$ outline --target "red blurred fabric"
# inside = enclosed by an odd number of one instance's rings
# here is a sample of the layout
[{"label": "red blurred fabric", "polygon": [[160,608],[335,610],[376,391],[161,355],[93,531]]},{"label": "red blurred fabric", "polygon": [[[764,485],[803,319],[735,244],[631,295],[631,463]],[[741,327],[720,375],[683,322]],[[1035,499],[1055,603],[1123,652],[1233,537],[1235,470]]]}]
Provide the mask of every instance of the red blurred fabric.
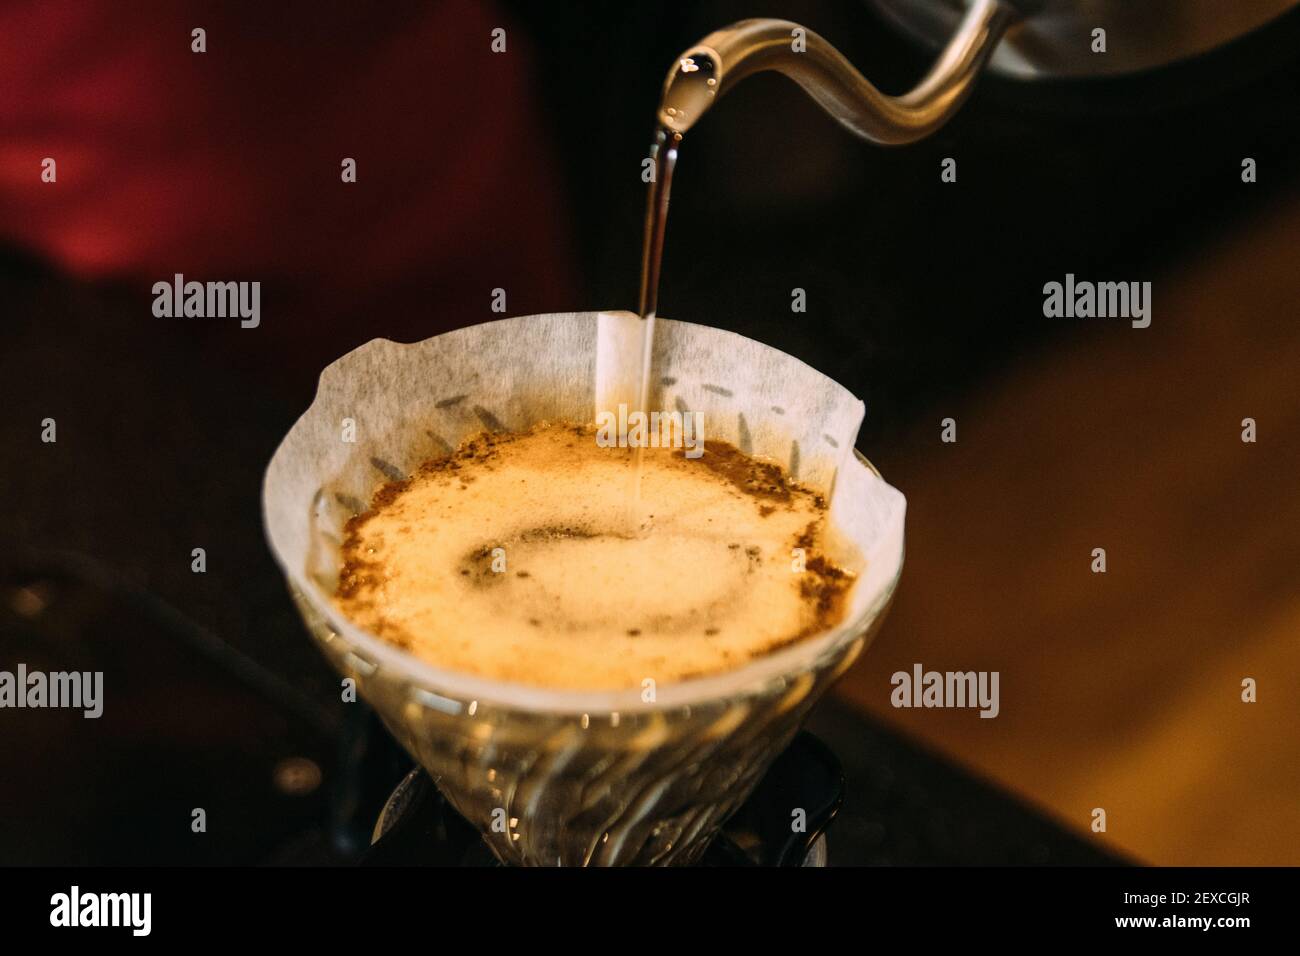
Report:
[{"label": "red blurred fabric", "polygon": [[[506,288],[509,313],[576,308],[567,228],[525,38],[492,3],[463,0],[419,4],[205,3],[186,5],[105,0],[43,0],[0,5],[0,239],[34,251],[75,276],[149,286],[178,272],[197,280],[261,280],[263,322],[275,336],[342,323],[340,339],[356,343],[380,333],[409,339],[496,317],[489,309],[492,288]],[[57,184],[40,181],[44,157],[57,160]],[[206,29],[207,53],[191,52],[191,29]],[[358,183],[340,181],[345,156],[357,161]],[[491,31],[506,29],[507,53],[491,52]]]}]

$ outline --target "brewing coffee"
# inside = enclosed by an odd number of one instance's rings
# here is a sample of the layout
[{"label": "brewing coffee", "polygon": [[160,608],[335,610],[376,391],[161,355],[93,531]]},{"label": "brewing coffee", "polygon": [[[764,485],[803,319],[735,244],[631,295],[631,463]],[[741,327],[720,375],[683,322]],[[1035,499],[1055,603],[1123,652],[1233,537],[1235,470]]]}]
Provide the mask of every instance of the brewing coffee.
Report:
[{"label": "brewing coffee", "polygon": [[348,522],[336,603],[356,623],[438,667],[501,680],[559,688],[617,689],[715,674],[837,625],[854,578],[851,558],[833,549],[825,501],[817,492],[794,483],[778,466],[753,459],[725,443],[710,440],[698,459],[668,447],[642,449],[642,501],[649,522],[639,535],[626,534],[625,503],[633,450],[598,444],[596,426],[545,422],[521,433],[480,433],[448,456],[424,463],[410,478],[382,486],[369,510]]}]

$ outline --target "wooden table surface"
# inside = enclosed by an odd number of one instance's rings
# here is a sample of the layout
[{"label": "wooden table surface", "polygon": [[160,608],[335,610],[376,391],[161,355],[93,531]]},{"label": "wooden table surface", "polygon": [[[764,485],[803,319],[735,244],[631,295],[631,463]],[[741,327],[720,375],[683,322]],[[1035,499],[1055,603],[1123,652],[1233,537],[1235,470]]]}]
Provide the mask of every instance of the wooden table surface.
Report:
[{"label": "wooden table surface", "polygon": [[[1293,194],[1189,253],[1180,253],[1177,271],[1091,278],[1153,280],[1152,327],[1137,330],[1121,319],[1055,319],[1071,326],[1044,351],[1026,356],[978,393],[934,408],[899,449],[867,455],[908,498],[906,566],[893,609],[876,642],[840,684],[836,693],[1023,796],[1069,826],[1149,864],[1300,864],[1300,320],[1300,195]],[[984,720],[971,710],[892,708],[890,674],[918,663],[935,670],[998,670],[1002,713]],[[958,442],[940,443],[940,419],[957,419]],[[1092,549],[1106,548],[1108,572],[1092,573]],[[1106,810],[1107,832],[1091,834],[1092,809]],[[1258,702],[1242,703],[1242,680],[1257,680]],[[1240,440],[1245,417],[1258,421],[1257,443]]]}]

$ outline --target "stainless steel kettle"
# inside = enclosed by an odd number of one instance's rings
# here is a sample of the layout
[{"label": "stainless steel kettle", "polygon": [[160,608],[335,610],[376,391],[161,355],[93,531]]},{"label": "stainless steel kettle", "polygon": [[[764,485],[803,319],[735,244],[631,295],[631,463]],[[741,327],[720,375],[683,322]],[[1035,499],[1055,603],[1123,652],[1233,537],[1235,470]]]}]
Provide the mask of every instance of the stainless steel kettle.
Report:
[{"label": "stainless steel kettle", "polygon": [[831,44],[809,29],[786,20],[747,19],[711,34],[677,58],[665,82],[658,118],[662,128],[679,138],[723,95],[745,77],[766,69],[781,72],[797,82],[826,112],[859,137],[883,144],[906,144],[929,135],[956,113],[984,69],[1024,80],[1120,76],[1171,64],[1207,52],[1253,31],[1300,5],[1300,0],[985,0],[868,0],[890,18],[918,37],[944,45],[933,67],[915,88],[899,97],[883,94],[854,68]]}]

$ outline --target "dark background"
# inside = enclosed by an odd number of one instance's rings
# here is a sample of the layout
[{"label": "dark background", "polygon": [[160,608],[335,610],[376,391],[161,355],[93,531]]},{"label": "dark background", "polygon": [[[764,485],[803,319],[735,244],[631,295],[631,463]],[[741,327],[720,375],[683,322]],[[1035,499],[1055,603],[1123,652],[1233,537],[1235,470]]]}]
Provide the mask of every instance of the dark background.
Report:
[{"label": "dark background", "polygon": [[[296,160],[325,174],[288,172],[295,132],[274,164],[255,161],[290,101],[257,96],[258,83],[220,72],[215,88],[244,105],[256,132],[222,128],[234,180],[271,193],[290,190],[302,217],[272,206],[264,230],[294,260],[241,258],[238,234],[177,233],[224,254],[211,276],[179,254],[174,268],[196,278],[263,279],[263,329],[154,319],[149,285],[171,275],[153,260],[101,269],[60,253],[35,193],[41,139],[9,125],[0,261],[3,500],[0,667],[107,670],[108,714],[96,723],[67,713],[7,711],[0,716],[0,862],[249,861],[354,852],[401,763],[337,704],[336,681],[309,645],[262,539],[260,476],[282,434],[308,403],[321,365],[378,334],[409,340],[489,319],[490,289],[507,287],[510,314],[634,307],[645,195],[640,176],[659,86],[677,54],[714,28],[747,16],[783,16],[822,32],[887,93],[903,92],[923,74],[932,55],[891,31],[861,2],[504,5],[475,14],[509,28],[515,84],[486,97],[477,76],[498,69],[476,19],[471,38],[453,36],[459,5],[442,5],[441,37],[468,52],[455,71],[383,40],[423,23],[426,8],[394,3],[352,31],[354,13],[321,13],[307,40],[301,25],[317,8],[294,4],[259,13],[247,32],[214,33],[208,68],[244,61],[273,74],[285,48],[301,89],[333,89],[341,79],[321,50],[415,59],[409,70],[430,80],[416,93],[377,86],[371,108],[400,101],[401,159],[387,159],[383,132]],[[1294,105],[1300,97],[1300,32],[1295,18],[1206,59],[1135,79],[1063,85],[984,80],[959,116],[930,140],[891,150],[853,140],[780,76],[755,76],[724,101],[684,143],[674,188],[659,313],[734,330],[801,357],[862,397],[869,410],[858,445],[886,471],[931,410],[996,388],[1007,374],[1070,348],[1078,326],[1042,318],[1042,283],[1078,276],[1139,281],[1175,271],[1206,243],[1243,230],[1294,190],[1300,155]],[[822,733],[838,742],[859,783],[837,858],[841,862],[1050,862],[1079,852],[1074,842],[1017,803],[841,705]],[[454,200],[477,222],[475,244],[457,250],[457,236],[394,236],[383,228],[418,191],[431,199],[411,219]],[[333,246],[378,236],[381,273],[341,269]],[[324,770],[324,783],[299,794],[283,760],[306,756]],[[196,850],[187,828],[190,807],[207,806],[219,834]],[[360,153],[358,193],[340,201],[335,157]],[[186,220],[185,204],[141,211],[134,230]],[[90,143],[132,134],[90,118],[67,122]],[[498,142],[461,134],[461,118],[488,117],[507,133]],[[99,34],[106,47],[151,28],[126,15]],[[511,176],[492,180],[484,171],[495,149],[509,150]],[[1254,187],[1240,182],[1241,157],[1255,156],[1265,173]],[[198,175],[190,185],[197,202],[224,187]],[[940,183],[940,159],[958,158],[958,184]],[[167,136],[141,161],[166,171],[166,145]],[[1293,304],[1250,320],[1295,323]],[[57,419],[59,443],[40,444],[40,422]],[[207,549],[208,573],[191,573],[191,548]],[[808,312],[790,313],[792,288],[807,290]],[[171,26],[220,15],[206,4]],[[73,28],[50,19],[41,33]],[[375,187],[377,161],[391,179]]]}]

